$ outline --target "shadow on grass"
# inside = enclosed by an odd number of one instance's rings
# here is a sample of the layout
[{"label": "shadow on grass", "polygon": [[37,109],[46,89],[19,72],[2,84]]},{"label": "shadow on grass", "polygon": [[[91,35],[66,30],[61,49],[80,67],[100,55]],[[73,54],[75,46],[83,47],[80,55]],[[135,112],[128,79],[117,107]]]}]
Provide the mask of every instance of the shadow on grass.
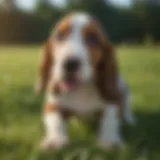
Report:
[{"label": "shadow on grass", "polygon": [[76,160],[81,159],[90,160],[98,158],[96,159],[123,160],[137,160],[141,159],[148,160],[159,160],[160,156],[160,137],[159,139],[160,131],[160,113],[149,113],[140,112],[136,113],[136,115],[137,120],[136,125],[131,127],[131,126],[124,125],[123,128],[124,135],[126,143],[126,145],[125,149],[121,150],[117,149],[117,150],[107,152],[106,150],[103,150],[99,148],[92,143],[91,144],[88,140],[75,143],[73,143],[67,148],[57,152],[44,154],[40,153],[38,157],[39,157],[38,160],[44,160],[47,156],[49,160],[49,158],[53,157],[58,160],[60,159],[69,160]]},{"label": "shadow on grass", "polygon": [[134,146],[138,146],[138,145],[143,148],[144,147],[148,148],[149,149],[159,150],[160,152],[160,138],[158,138],[160,134],[160,112],[154,113],[149,113],[139,112],[135,114],[136,116],[136,122],[135,126],[132,127],[124,126],[124,134],[127,140],[131,144]]},{"label": "shadow on grass", "polygon": [[[139,155],[143,155],[148,158],[145,159],[158,160],[160,157],[160,137],[159,139],[160,131],[160,112],[155,113],[143,112],[137,112],[136,114],[135,112],[136,118],[136,125],[131,127],[131,126],[124,125],[123,128],[123,133],[129,148],[133,151],[131,152],[138,156]],[[153,158],[158,152],[159,154],[159,158],[157,159]]]}]

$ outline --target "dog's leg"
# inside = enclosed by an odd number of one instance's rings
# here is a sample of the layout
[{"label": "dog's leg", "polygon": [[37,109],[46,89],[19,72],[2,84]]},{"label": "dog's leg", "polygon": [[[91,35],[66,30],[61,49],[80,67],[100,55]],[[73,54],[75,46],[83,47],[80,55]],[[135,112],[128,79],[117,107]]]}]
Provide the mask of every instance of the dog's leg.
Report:
[{"label": "dog's leg", "polygon": [[118,85],[121,92],[122,98],[122,112],[124,113],[122,113],[124,117],[124,120],[130,124],[135,124],[135,119],[132,111],[131,104],[131,97],[129,88],[125,81],[121,78],[120,77]]},{"label": "dog's leg", "polygon": [[99,137],[100,145],[104,146],[102,147],[110,148],[114,146],[123,146],[123,143],[120,134],[120,123],[119,114],[119,110],[118,106],[113,104],[109,104],[104,111],[104,113],[100,123],[100,133]]},{"label": "dog's leg", "polygon": [[135,119],[132,111],[131,104],[131,97],[129,94],[125,96],[124,99],[124,103],[123,101],[124,107],[124,118],[126,121],[127,122],[130,124],[134,125],[136,120]]},{"label": "dog's leg", "polygon": [[54,149],[63,147],[68,141],[68,138],[66,130],[66,123],[60,111],[59,110],[59,106],[57,104],[48,103],[45,107],[44,122],[46,131],[46,135],[43,141],[42,142],[41,147],[44,149]]}]

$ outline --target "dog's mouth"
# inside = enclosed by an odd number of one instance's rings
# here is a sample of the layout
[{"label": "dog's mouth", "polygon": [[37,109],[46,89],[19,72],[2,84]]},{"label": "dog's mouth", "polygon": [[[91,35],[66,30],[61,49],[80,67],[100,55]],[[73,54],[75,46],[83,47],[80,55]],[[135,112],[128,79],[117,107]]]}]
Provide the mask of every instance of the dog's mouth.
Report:
[{"label": "dog's mouth", "polygon": [[59,85],[59,86],[62,91],[69,92],[75,91],[79,88],[81,84],[80,79],[75,75],[71,75],[73,76],[68,76],[66,77],[62,80],[61,81]]}]

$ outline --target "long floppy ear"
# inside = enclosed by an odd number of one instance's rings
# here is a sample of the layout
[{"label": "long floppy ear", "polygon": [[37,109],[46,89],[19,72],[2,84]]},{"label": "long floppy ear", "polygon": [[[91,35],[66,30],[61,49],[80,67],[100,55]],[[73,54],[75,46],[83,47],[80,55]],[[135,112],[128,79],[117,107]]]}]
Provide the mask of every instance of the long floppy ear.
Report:
[{"label": "long floppy ear", "polygon": [[97,73],[96,77],[97,77],[96,83],[102,97],[109,102],[119,102],[120,94],[118,86],[118,72],[119,74],[115,53],[111,45],[112,44],[109,44],[108,40],[105,40],[103,44],[102,45],[103,50],[102,57],[97,67]]},{"label": "long floppy ear", "polygon": [[36,93],[39,94],[46,90],[48,83],[50,77],[51,69],[53,62],[52,50],[50,42],[50,40],[48,40],[44,47],[42,54],[41,60],[40,62],[40,66],[38,74],[39,77],[38,82],[36,86]]}]

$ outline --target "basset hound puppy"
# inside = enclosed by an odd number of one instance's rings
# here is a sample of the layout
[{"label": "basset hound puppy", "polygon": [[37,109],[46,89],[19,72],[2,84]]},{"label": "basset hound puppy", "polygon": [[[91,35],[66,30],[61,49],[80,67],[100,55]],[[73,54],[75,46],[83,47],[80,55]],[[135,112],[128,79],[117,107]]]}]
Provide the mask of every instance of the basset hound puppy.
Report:
[{"label": "basset hound puppy", "polygon": [[120,132],[120,125],[123,118],[130,122],[133,122],[133,117],[131,109],[129,105],[129,94],[125,83],[120,74],[116,57],[114,50],[106,36],[100,23],[89,14],[80,12],[78,13],[73,13],[68,15],[60,21],[50,35],[43,52],[40,67],[39,79],[37,87],[37,92],[46,91],[46,96],[44,108],[44,120],[46,132],[46,135],[42,143],[42,147],[46,148],[60,148],[70,141],[67,132],[67,121],[70,116],[87,117],[92,116],[97,112],[101,112],[100,117],[99,132],[98,139],[99,143],[105,147],[111,147],[115,145],[122,146],[123,142]]}]

